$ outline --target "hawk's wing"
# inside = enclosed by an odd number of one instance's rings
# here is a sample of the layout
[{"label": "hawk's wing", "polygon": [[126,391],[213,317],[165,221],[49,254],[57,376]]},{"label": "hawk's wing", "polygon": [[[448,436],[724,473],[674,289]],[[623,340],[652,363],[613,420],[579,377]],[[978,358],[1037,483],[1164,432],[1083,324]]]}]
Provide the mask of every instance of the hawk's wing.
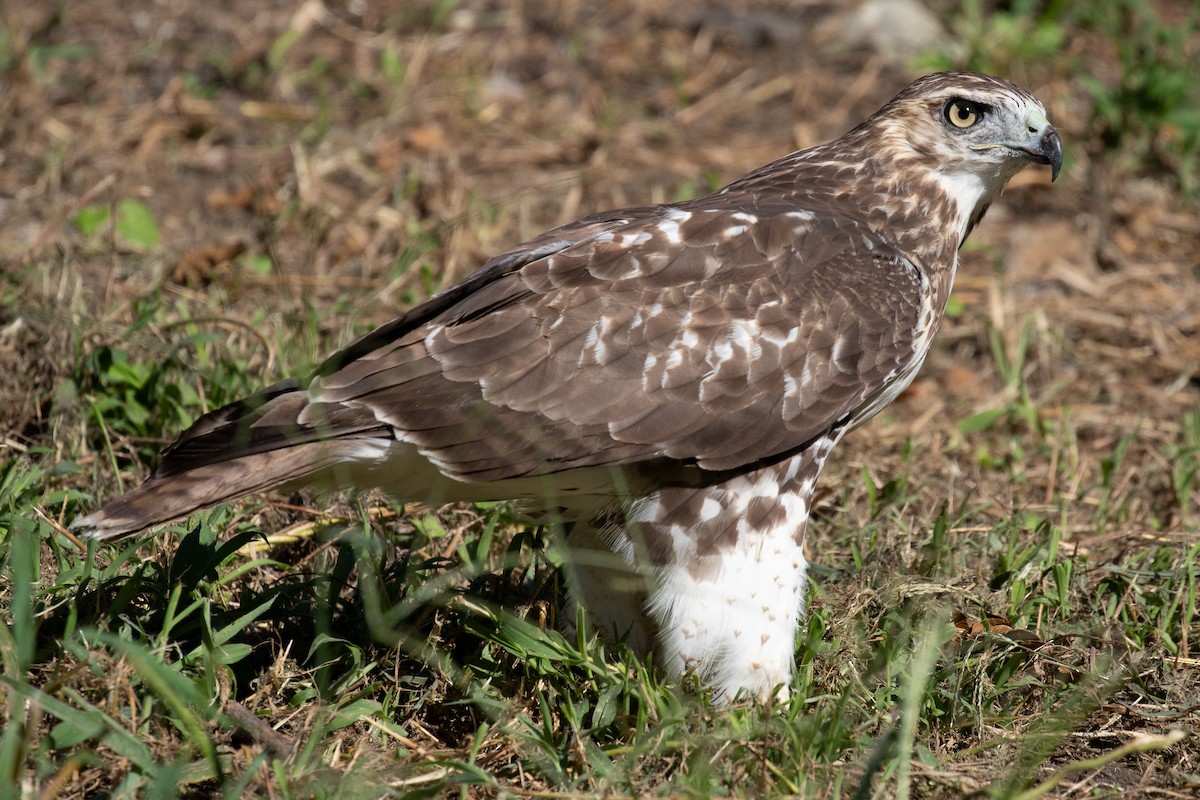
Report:
[{"label": "hawk's wing", "polygon": [[330,438],[392,436],[414,443],[444,474],[468,482],[494,481],[582,467],[616,465],[665,458],[725,471],[779,458],[851,418],[910,364],[922,297],[920,271],[861,222],[831,211],[798,211],[791,205],[734,212],[697,203],[640,208],[599,214],[545,234],[521,248],[492,260],[468,280],[351,344],[320,367],[305,391],[290,381],[202,418],[162,455],[157,478],[237,457]]},{"label": "hawk's wing", "polygon": [[[320,368],[296,407],[280,414],[270,409],[293,396],[285,392],[256,412],[256,451],[343,434],[364,435],[391,426],[398,437],[414,444],[447,475],[468,482],[493,481],[589,466],[608,466],[666,457],[712,470],[734,469],[779,458],[851,418],[910,364],[922,298],[920,271],[860,222],[833,212],[797,212],[794,206],[736,212],[693,204],[612,211],[547,233],[520,249],[493,260],[466,282],[350,345]],[[188,435],[163,459],[172,472],[215,461],[212,437]],[[241,418],[242,448],[251,445]]]}]

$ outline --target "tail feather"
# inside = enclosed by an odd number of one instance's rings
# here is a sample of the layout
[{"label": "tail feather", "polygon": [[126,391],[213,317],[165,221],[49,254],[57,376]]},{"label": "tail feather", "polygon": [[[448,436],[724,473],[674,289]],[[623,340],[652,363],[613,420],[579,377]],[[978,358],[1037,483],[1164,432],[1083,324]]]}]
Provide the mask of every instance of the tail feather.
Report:
[{"label": "tail feather", "polygon": [[72,523],[70,529],[79,535],[100,540],[113,540],[184,517],[201,509],[283,484],[312,481],[325,474],[336,474],[339,467],[362,457],[365,448],[372,448],[368,439],[346,439],[310,443],[259,453],[254,453],[164,476],[155,476],[131,491],[111,501],[93,513]]},{"label": "tail feather", "polygon": [[391,437],[391,428],[380,422],[371,409],[363,404],[330,403],[313,400],[305,390],[298,388],[297,380],[289,379],[204,415],[162,452],[154,477],[168,477],[208,466],[216,466],[228,462],[231,458],[295,448],[301,445],[344,438]]}]

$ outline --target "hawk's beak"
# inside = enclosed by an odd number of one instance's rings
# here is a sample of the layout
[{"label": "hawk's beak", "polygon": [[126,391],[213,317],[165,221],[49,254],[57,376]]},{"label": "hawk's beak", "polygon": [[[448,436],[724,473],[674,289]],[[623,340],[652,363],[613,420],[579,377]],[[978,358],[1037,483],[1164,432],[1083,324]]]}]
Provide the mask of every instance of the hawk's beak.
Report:
[{"label": "hawk's beak", "polygon": [[1031,114],[1026,124],[1029,137],[1025,142],[1005,142],[971,145],[973,149],[982,151],[998,147],[1021,152],[1035,162],[1051,166],[1052,181],[1056,179],[1061,169],[1063,158],[1063,150],[1060,136],[1056,128],[1048,122],[1041,113]]},{"label": "hawk's beak", "polygon": [[1061,139],[1057,130],[1051,125],[1047,123],[1037,134],[1034,141],[1019,148],[1030,156],[1036,162],[1050,165],[1052,181],[1056,179],[1061,169],[1063,158],[1063,152]]}]

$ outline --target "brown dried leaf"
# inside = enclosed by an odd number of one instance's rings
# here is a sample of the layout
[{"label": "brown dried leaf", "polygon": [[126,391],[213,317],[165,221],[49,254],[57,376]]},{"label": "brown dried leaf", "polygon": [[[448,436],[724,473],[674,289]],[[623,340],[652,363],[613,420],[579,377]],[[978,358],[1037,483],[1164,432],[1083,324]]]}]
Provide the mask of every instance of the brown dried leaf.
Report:
[{"label": "brown dried leaf", "polygon": [[436,124],[427,124],[414,129],[408,134],[408,144],[414,149],[421,152],[441,152],[449,148],[444,128]]},{"label": "brown dried leaf", "polygon": [[216,282],[227,282],[232,272],[232,261],[248,249],[242,241],[223,244],[206,246],[185,253],[181,255],[171,273],[171,278],[174,282],[194,288]]},{"label": "brown dried leaf", "polygon": [[1013,640],[1024,643],[1031,647],[1041,643],[1039,638],[1033,632],[1026,629],[1014,628],[1009,620],[999,615],[989,614],[982,618],[971,617],[961,612],[955,612],[952,620],[958,632],[954,638],[956,643],[965,639],[981,637],[986,634],[1003,635]]},{"label": "brown dried leaf", "polygon": [[248,185],[243,185],[232,190],[222,187],[217,188],[208,193],[205,199],[205,204],[208,209],[215,211],[234,209],[248,209],[252,207],[254,200],[253,190]]}]

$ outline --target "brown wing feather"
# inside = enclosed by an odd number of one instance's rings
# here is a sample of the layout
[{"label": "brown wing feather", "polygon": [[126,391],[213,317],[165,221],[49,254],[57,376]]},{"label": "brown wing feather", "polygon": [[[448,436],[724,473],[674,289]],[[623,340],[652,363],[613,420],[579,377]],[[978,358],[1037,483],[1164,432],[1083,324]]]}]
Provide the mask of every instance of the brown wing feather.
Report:
[{"label": "brown wing feather", "polygon": [[543,235],[523,248],[493,260],[464,283],[360,339],[326,361],[305,391],[291,380],[205,416],[164,453],[155,476],[166,477],[226,460],[326,439],[398,436],[421,447],[447,475],[469,481],[494,481],[583,467],[627,464],[667,457],[713,470],[731,470],[791,452],[845,419],[885,386],[910,357],[920,295],[919,273],[860,223],[830,212],[796,214],[789,208],[735,212],[706,208],[698,202],[678,207],[633,209],[600,215]]},{"label": "brown wing feather", "polygon": [[[911,359],[921,293],[919,272],[860,223],[839,215],[759,210],[752,215],[685,206],[691,217],[657,207],[640,220],[625,212],[589,230],[581,241],[501,271],[424,323],[351,359],[335,356],[341,367],[315,379],[309,390],[315,400],[368,406],[402,438],[417,444],[448,474],[467,481],[497,480],[584,466],[608,466],[668,457],[713,470],[735,469],[791,452],[844,421],[885,387]],[[751,237],[737,236],[733,226],[749,225]],[[745,241],[755,242],[751,259]]]}]

